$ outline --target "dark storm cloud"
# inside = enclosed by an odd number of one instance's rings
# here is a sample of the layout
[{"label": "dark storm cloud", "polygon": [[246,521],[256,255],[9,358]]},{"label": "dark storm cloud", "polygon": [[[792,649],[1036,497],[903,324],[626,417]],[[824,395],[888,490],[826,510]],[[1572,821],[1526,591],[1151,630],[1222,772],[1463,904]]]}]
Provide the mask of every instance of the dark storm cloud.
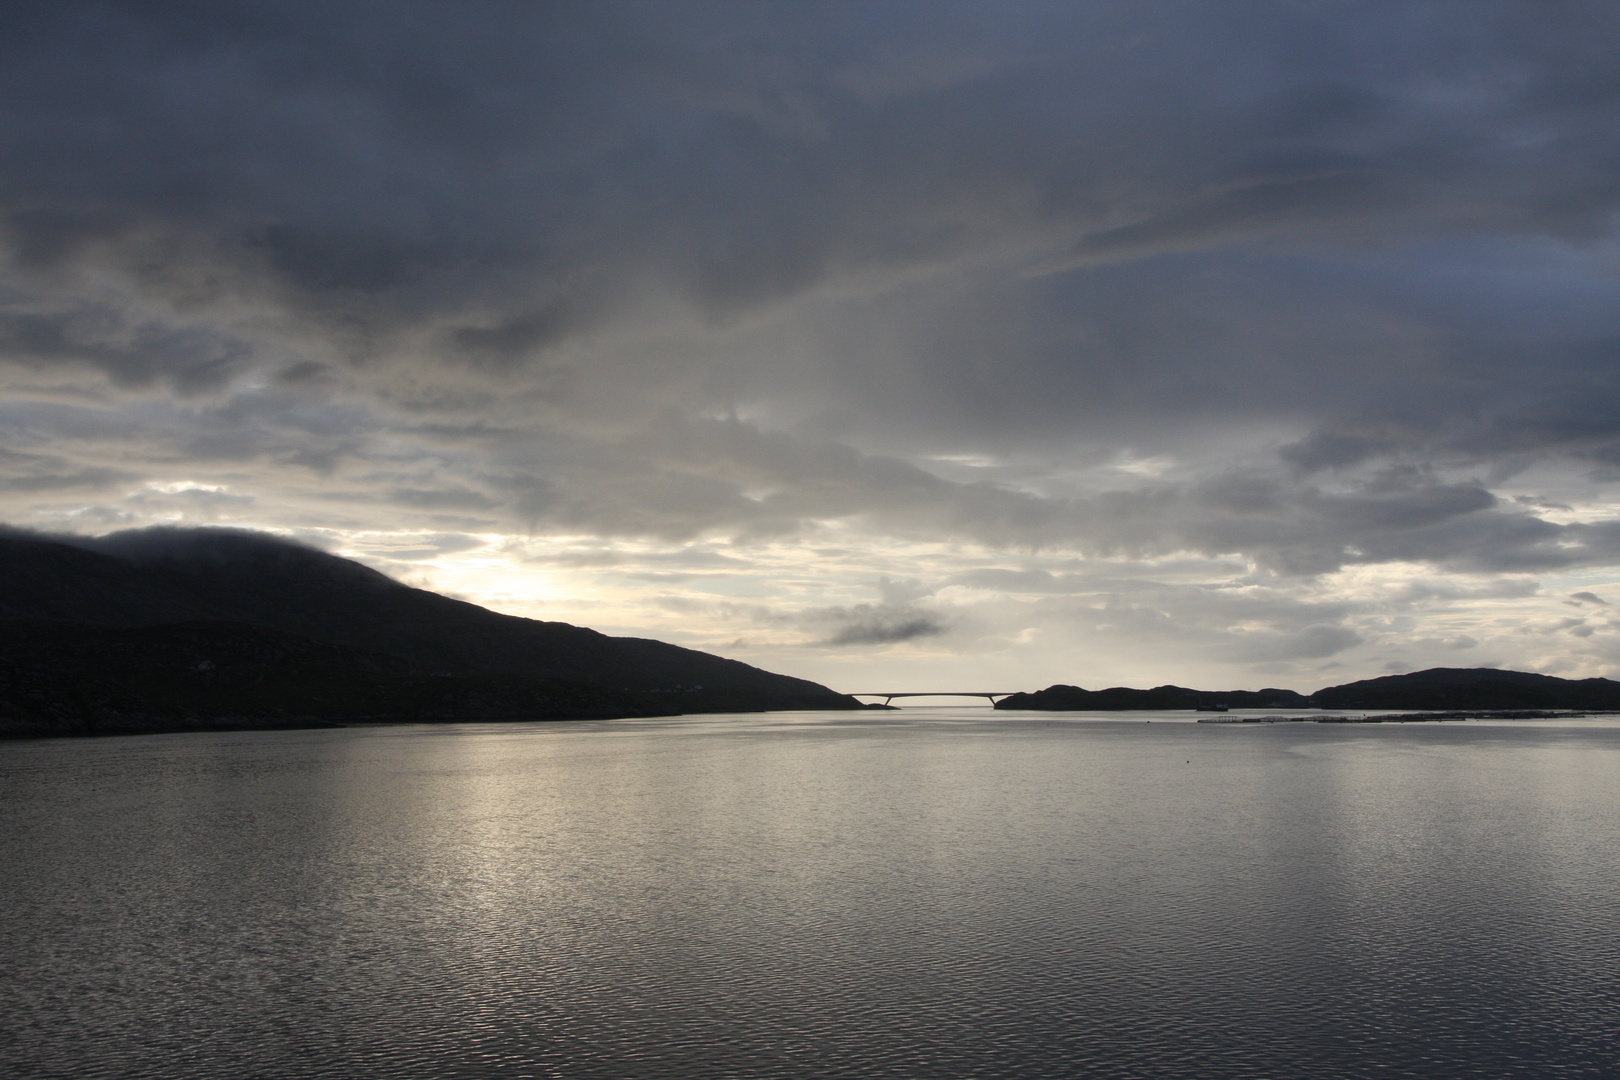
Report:
[{"label": "dark storm cloud", "polygon": [[1297,471],[1308,474],[1322,470],[1359,464],[1379,449],[1375,441],[1367,438],[1330,432],[1317,432],[1308,438],[1280,448],[1277,455]]},{"label": "dark storm cloud", "polygon": [[[1620,291],[1611,232],[1620,203],[1620,8],[1595,2],[978,4],[242,2],[15,2],[0,8],[0,363],[105,396],[80,410],[21,394],[0,417],[9,447],[50,456],[9,474],[15,490],[90,488],[195,465],[237,466],[263,487],[331,481],[314,499],[425,529],[565,531],[685,542],[716,533],[760,541],[843,519],[892,536],[1139,558],[1240,553],[1273,571],[1308,576],[1366,562],[1413,561],[1487,573],[1610,564],[1620,553],[1611,525],[1543,520],[1555,500],[1509,501],[1493,485],[1547,455],[1563,454],[1600,478],[1620,460]],[[967,480],[919,465],[929,454],[1027,455],[1097,464],[1121,447],[1185,466],[1162,480],[1115,473],[1115,491]],[[896,598],[828,633],[845,644],[904,640],[934,626]],[[1304,627],[1290,657],[1326,657],[1350,640]],[[200,503],[249,496],[197,487],[142,496]],[[1027,576],[996,587],[1061,595],[1073,583]]]},{"label": "dark storm cloud", "polygon": [[[949,619],[942,613],[908,603],[881,602],[876,604],[839,605],[792,610],[763,605],[678,596],[660,596],[653,601],[658,607],[683,615],[698,615],[744,621],[774,630],[784,630],[796,636],[812,635],[805,643],[820,649],[891,645],[943,635],[951,629]],[[633,575],[642,580],[678,581],[683,575]]]},{"label": "dark storm cloud", "polygon": [[1073,228],[1088,260],[1204,248],[1233,236],[1463,224],[1593,235],[1615,204],[1612,59],[1617,16],[1599,4],[1220,5],[1148,3],[1108,8],[1030,3],[1009,11],[929,4],[861,8],[765,4],[278,3],[13,3],[4,17],[5,219],[14,264],[38,276],[109,260],[160,294],[199,300],[242,289],[369,341],[421,320],[443,320],[447,346],[476,357],[529,355],[599,317],[600,307],[650,274],[717,313],[803,290],[849,262],[930,259],[986,240],[986,229]]},{"label": "dark storm cloud", "polygon": [[[555,446],[534,464],[552,470],[548,498],[531,505],[537,521],[555,526],[584,527],[614,535],[689,538],[713,527],[759,536],[791,534],[819,519],[856,519],[881,532],[918,539],[953,538],[1006,547],[1075,547],[1101,556],[1163,557],[1181,551],[1246,554],[1271,568],[1294,574],[1319,574],[1353,564],[1394,561],[1432,562],[1472,571],[1519,571],[1604,563],[1620,554],[1619,535],[1603,524],[1555,524],[1500,501],[1477,482],[1449,482],[1418,466],[1380,466],[1326,488],[1282,471],[1226,472],[1189,483],[1163,482],[1081,498],[1044,497],[987,484],[953,483],[898,459],[865,455],[837,443],[803,441],[734,421],[678,422],[668,421],[624,447],[568,450]],[[958,580],[1020,591],[1065,591],[1063,581],[1040,574],[1009,580],[1003,571],[974,571]],[[509,491],[540,480],[514,472]],[[570,457],[582,471],[571,474],[559,463]]]},{"label": "dark storm cloud", "polygon": [[113,468],[80,466],[59,456],[22,453],[0,449],[0,489],[18,492],[46,492],[82,489],[99,490],[137,480],[137,474]]},{"label": "dark storm cloud", "polygon": [[838,608],[819,613],[821,621],[830,621],[843,624],[823,643],[829,646],[885,645],[939,635],[948,629],[940,616],[932,612],[908,607],[891,607],[884,605],[857,605],[851,608]]},{"label": "dark storm cloud", "polygon": [[79,363],[103,372],[113,384],[127,389],[143,388],[160,381],[184,393],[216,388],[244,369],[252,348],[245,343],[208,327],[167,325],[149,318],[134,322],[106,306],[82,305],[71,311],[36,312],[0,310],[0,357],[28,367],[48,367],[65,363]]}]

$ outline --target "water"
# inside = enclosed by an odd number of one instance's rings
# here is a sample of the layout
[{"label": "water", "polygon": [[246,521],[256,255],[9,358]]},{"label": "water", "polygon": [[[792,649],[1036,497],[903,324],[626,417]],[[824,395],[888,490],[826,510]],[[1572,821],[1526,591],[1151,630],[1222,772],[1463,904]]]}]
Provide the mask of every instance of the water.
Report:
[{"label": "water", "polygon": [[801,714],[596,723],[393,727],[32,742],[0,745],[0,1072],[9,1077],[1498,1077],[1620,1077],[1620,724],[1612,720],[1362,726],[1211,724],[918,708],[894,715]]}]

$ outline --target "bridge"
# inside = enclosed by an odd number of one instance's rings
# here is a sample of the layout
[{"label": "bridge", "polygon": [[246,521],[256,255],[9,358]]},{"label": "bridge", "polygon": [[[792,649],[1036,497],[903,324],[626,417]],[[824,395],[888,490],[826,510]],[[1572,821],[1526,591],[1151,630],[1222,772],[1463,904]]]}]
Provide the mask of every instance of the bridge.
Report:
[{"label": "bridge", "polygon": [[872,692],[870,693],[855,693],[847,696],[859,698],[870,697],[880,697],[884,699],[883,704],[888,705],[893,699],[900,698],[949,696],[956,697],[972,697],[988,699],[993,705],[997,699],[1007,697],[1018,692]]}]

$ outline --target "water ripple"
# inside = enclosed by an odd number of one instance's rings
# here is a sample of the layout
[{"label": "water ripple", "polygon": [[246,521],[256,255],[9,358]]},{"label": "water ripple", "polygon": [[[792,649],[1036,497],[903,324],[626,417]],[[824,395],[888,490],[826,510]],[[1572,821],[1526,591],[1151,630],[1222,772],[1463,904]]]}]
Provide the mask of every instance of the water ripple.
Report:
[{"label": "water ripple", "polygon": [[667,721],[210,734],[10,744],[0,759],[1,1064],[7,1077],[139,1078],[568,1077],[1615,1077],[1620,1014],[1620,727],[1520,724],[1346,729],[993,718],[920,710],[899,719],[770,715]]}]

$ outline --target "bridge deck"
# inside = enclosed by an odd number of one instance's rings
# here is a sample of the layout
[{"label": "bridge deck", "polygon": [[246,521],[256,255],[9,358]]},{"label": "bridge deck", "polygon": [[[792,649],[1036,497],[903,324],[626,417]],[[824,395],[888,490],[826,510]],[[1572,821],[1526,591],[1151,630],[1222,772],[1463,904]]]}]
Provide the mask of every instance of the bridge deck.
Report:
[{"label": "bridge deck", "polygon": [[997,698],[1007,697],[1018,692],[883,692],[853,693],[847,696],[860,697],[882,697],[885,704],[896,698],[950,696],[959,697],[981,697],[990,700],[993,704]]}]

